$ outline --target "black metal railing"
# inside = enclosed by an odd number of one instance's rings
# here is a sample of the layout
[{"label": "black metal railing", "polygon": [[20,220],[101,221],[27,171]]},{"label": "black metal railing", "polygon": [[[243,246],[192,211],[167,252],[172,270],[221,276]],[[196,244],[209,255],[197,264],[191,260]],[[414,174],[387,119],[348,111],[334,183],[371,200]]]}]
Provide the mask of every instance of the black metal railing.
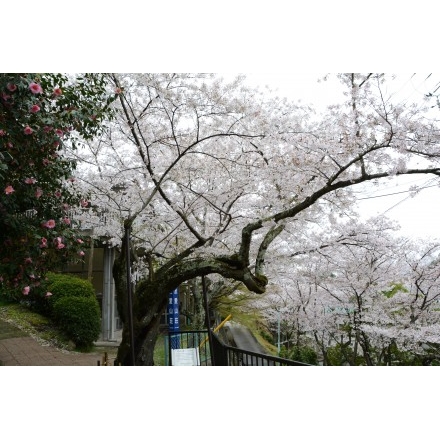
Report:
[{"label": "black metal railing", "polygon": [[223,343],[216,334],[212,333],[213,349],[214,357],[216,366],[311,366],[307,364],[278,357],[249,351],[228,345]]},{"label": "black metal railing", "polygon": [[210,345],[208,331],[198,331],[170,332],[165,339],[166,343],[167,359],[165,364],[171,366],[189,365],[198,366],[311,366],[308,364],[294,361],[260,353],[253,352],[245,350],[225,344],[220,339],[215,333],[211,332],[212,346]]}]

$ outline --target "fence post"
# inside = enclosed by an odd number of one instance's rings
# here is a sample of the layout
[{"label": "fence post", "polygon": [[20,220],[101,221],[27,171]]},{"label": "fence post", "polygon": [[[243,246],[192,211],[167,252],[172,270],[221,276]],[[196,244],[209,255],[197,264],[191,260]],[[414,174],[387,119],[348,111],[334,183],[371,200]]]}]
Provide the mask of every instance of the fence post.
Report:
[{"label": "fence post", "polygon": [[220,340],[217,335],[213,334],[211,336],[210,344],[212,344],[211,353],[211,357],[212,355],[215,359],[215,363],[212,365],[219,366],[229,366],[228,363],[228,359],[227,350],[223,343]]},{"label": "fence post", "polygon": [[210,326],[209,308],[208,301],[206,285],[205,277],[206,276],[202,275],[202,284],[203,296],[205,308],[205,318],[209,341],[210,349],[211,361],[211,365],[214,366],[216,365],[213,348],[212,344],[213,344],[212,332]]}]

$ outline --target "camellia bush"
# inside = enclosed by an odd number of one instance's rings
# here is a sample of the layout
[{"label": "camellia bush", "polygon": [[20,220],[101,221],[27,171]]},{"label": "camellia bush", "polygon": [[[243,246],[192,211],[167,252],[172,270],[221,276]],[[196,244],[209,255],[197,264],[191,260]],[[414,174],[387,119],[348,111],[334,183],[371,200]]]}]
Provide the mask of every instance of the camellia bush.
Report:
[{"label": "camellia bush", "polygon": [[38,74],[30,73],[14,74],[2,73],[0,77],[0,292],[16,299],[36,295],[42,290],[36,289],[47,271],[55,269],[69,261],[83,259],[86,238],[81,235],[70,214],[74,208],[88,207],[89,201],[76,188],[72,173],[76,163],[66,157],[66,149],[76,149],[81,140],[91,139],[102,131],[102,122],[111,116],[111,104],[117,95],[107,87],[105,74],[86,74],[70,77],[60,74]]}]

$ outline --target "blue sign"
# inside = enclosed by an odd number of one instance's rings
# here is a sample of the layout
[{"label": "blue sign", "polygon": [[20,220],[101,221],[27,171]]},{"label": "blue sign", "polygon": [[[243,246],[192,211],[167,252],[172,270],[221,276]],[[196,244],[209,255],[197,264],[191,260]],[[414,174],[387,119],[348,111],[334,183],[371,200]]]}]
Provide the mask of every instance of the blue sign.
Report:
[{"label": "blue sign", "polygon": [[[168,327],[170,333],[175,332],[180,332],[180,322],[179,317],[180,313],[179,308],[179,296],[178,289],[174,289],[169,295],[169,300],[167,309],[168,313],[167,315],[168,319]],[[171,337],[171,348],[180,348],[180,335],[176,335]]]}]

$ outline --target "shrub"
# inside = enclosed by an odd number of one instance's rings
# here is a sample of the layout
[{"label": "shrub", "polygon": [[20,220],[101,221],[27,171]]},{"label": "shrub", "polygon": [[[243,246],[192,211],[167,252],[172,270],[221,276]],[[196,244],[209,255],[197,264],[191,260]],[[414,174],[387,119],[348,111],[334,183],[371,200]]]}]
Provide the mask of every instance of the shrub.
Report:
[{"label": "shrub", "polygon": [[291,360],[312,365],[318,365],[318,357],[316,353],[313,348],[305,346],[296,346],[289,351],[283,346],[280,351],[280,356]]},{"label": "shrub", "polygon": [[265,340],[271,344],[275,343],[274,342],[274,339],[272,335],[268,332],[263,329],[261,329],[260,332],[261,337]]},{"label": "shrub", "polygon": [[[30,298],[30,306],[37,312],[49,317],[53,317],[53,308],[55,303],[60,299],[66,297],[80,297],[95,298],[94,288],[90,282],[73,275],[56,273],[47,273],[46,279],[38,290],[37,294]],[[52,296],[46,298],[46,292],[50,292]]]},{"label": "shrub", "polygon": [[328,365],[332,366],[355,365],[359,366],[361,365],[365,365],[365,359],[359,355],[355,357],[353,349],[349,346],[345,344],[339,344],[339,343],[334,346],[327,348],[327,357]]},{"label": "shrub", "polygon": [[100,335],[101,327],[100,310],[98,302],[95,297],[73,296],[64,296],[53,303],[53,310],[54,320],[72,341],[80,348],[90,348]]},{"label": "shrub", "polygon": [[[21,296],[20,302],[28,306],[35,311],[51,318],[53,314],[53,306],[56,301],[66,296],[85,297],[94,298],[95,294],[93,286],[89,281],[70,274],[48,272],[40,286],[31,290],[31,294],[25,297]],[[52,296],[48,297],[46,292],[50,292]]]},{"label": "shrub", "polygon": [[48,279],[47,288],[52,294],[51,301],[55,302],[62,298],[67,296],[95,298],[95,294],[93,286],[89,281],[72,275],[62,274],[54,274],[52,273],[47,276]]}]

